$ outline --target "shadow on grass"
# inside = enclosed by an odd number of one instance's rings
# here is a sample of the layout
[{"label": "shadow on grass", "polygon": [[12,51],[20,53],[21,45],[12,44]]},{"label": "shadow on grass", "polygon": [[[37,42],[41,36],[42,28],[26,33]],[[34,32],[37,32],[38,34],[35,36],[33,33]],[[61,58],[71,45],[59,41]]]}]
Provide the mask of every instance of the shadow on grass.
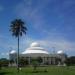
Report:
[{"label": "shadow on grass", "polygon": [[45,70],[41,70],[43,71],[38,70],[34,70],[32,71],[28,71],[24,73],[47,73],[49,71]]},{"label": "shadow on grass", "polygon": [[36,69],[36,71],[24,72],[15,73],[11,72],[0,72],[0,75],[14,75],[19,74],[20,75],[25,74],[29,74],[33,73],[31,74],[38,73],[47,73],[49,71],[37,71]]},{"label": "shadow on grass", "polygon": [[4,75],[11,74],[11,72],[0,72],[0,75]]},{"label": "shadow on grass", "polygon": [[47,73],[49,71],[32,71],[32,73]]}]

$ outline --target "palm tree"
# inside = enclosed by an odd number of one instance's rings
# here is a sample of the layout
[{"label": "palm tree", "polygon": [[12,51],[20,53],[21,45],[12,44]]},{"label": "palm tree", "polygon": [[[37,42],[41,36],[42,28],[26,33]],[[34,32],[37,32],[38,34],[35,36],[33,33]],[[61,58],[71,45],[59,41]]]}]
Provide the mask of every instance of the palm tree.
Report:
[{"label": "palm tree", "polygon": [[17,69],[19,73],[19,41],[20,35],[21,37],[23,33],[26,34],[27,30],[26,25],[25,27],[26,23],[25,23],[20,19],[16,19],[12,21],[10,27],[10,31],[11,31],[13,36],[15,36],[18,40],[18,47],[17,60]]}]

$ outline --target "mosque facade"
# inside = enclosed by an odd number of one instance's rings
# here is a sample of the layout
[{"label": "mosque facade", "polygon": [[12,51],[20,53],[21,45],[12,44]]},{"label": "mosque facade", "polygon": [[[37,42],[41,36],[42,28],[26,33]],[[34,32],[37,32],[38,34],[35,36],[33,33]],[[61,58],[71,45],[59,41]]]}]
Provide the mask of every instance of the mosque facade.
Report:
[{"label": "mosque facade", "polygon": [[[42,60],[41,64],[44,65],[57,65],[64,64],[67,57],[67,56],[62,50],[58,51],[56,52],[58,53],[50,53],[42,47],[41,47],[39,43],[35,42],[31,44],[29,48],[28,48],[23,52],[20,54],[20,57],[22,57],[28,60],[28,63],[30,66],[32,58],[36,59],[36,58],[40,57]],[[15,64],[17,57],[17,52],[15,50],[11,50],[13,51],[10,51],[9,55],[9,59],[14,61]]]}]

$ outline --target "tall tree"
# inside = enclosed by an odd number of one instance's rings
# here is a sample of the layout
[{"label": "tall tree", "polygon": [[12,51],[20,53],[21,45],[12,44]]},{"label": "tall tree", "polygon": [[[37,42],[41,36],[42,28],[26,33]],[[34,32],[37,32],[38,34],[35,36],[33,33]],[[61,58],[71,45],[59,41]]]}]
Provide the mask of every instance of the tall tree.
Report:
[{"label": "tall tree", "polygon": [[27,30],[26,23],[25,23],[20,19],[16,19],[12,21],[10,26],[10,30],[12,33],[12,35],[16,37],[18,41],[18,47],[17,60],[17,67],[19,73],[19,40],[21,35],[22,37],[23,33],[26,34]]}]

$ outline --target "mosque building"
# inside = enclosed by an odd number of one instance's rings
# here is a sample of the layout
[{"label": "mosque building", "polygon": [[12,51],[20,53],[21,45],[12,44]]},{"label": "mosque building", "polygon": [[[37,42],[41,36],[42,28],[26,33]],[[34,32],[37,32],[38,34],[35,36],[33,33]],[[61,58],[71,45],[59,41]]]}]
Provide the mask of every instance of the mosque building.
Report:
[{"label": "mosque building", "polygon": [[[41,47],[39,43],[35,42],[33,42],[30,46],[30,47],[25,50],[25,51],[20,54],[20,57],[27,58],[28,62],[28,64],[31,64],[31,60],[32,58],[36,58],[41,57],[42,61],[42,64],[45,65],[45,64],[49,65],[53,65],[64,64],[65,60],[66,60],[67,56],[62,50],[58,51],[56,52],[58,53],[50,53],[42,47]],[[17,52],[15,50],[11,50],[13,51],[10,51],[9,56],[10,60],[13,60],[15,63],[17,56]]]}]

